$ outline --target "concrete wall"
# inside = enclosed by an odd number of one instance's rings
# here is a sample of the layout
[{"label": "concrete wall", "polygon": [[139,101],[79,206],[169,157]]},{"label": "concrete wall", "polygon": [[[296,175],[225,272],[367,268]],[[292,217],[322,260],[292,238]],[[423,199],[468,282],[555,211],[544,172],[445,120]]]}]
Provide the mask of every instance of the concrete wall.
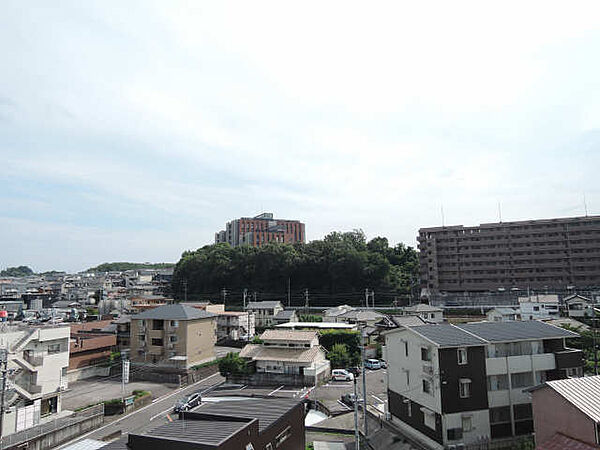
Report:
[{"label": "concrete wall", "polygon": [[534,425],[537,445],[541,445],[553,436],[556,432],[560,432],[566,435],[588,443],[595,443],[595,423],[551,388],[546,387],[532,392],[532,398],[534,421]]},{"label": "concrete wall", "polygon": [[99,376],[101,377],[105,377],[110,375],[110,367],[106,366],[101,366],[98,365],[94,366],[89,366],[78,369],[71,370],[67,372],[67,377],[69,384],[76,381]]}]

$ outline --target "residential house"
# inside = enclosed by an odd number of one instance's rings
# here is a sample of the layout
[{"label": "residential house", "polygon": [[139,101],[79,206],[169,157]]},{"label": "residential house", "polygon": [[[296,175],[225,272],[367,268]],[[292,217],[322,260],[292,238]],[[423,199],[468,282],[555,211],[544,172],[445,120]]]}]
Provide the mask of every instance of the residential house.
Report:
[{"label": "residential house", "polygon": [[420,317],[424,320],[428,322],[435,323],[440,323],[444,321],[443,313],[443,309],[438,307],[433,306],[425,303],[421,303],[416,305],[405,307],[401,309],[401,315],[415,315]]},{"label": "residential house", "polygon": [[275,326],[276,329],[301,330],[357,330],[357,324],[350,324],[334,322],[287,322]]},{"label": "residential house", "polygon": [[185,369],[214,359],[214,345],[216,341],[216,315],[196,308],[179,304],[171,304],[157,307],[131,317],[131,345],[130,358],[133,363],[143,364],[148,363]]},{"label": "residential house", "polygon": [[284,311],[280,311],[275,315],[274,320],[276,325],[292,322],[296,322],[298,321],[298,317],[295,310],[282,310]]},{"label": "residential house", "polygon": [[538,294],[518,298],[521,320],[529,320],[554,319],[559,317],[559,302],[558,295],[552,294]]},{"label": "residential house", "polygon": [[278,301],[260,301],[258,302],[249,302],[246,308],[246,310],[253,313],[255,317],[255,324],[257,328],[266,328],[275,325],[275,317],[279,312],[284,310],[282,303]]},{"label": "residential house", "polygon": [[66,326],[13,326],[3,325],[0,337],[0,347],[8,349],[8,357],[7,388],[5,396],[6,409],[4,413],[2,435],[3,436],[29,428],[53,417],[61,412],[61,394],[68,387],[67,370],[69,363],[69,348],[70,328]]},{"label": "residential house", "polygon": [[[564,298],[564,303],[569,317],[574,318],[580,318],[593,317],[595,316],[594,305],[592,301],[588,298],[577,294],[575,294]],[[597,315],[600,315],[600,311],[597,311]]]},{"label": "residential house", "polygon": [[117,340],[117,344],[118,350],[122,352],[124,351],[129,352],[130,347],[131,331],[131,316],[127,315],[122,315],[116,319],[111,322],[116,325]]},{"label": "residential house", "polygon": [[253,338],[255,334],[255,317],[250,311],[223,311],[218,313],[217,314],[217,340],[249,340]]},{"label": "residential house", "polygon": [[525,435],[534,431],[530,398],[525,389],[546,381],[583,375],[583,353],[579,350],[567,349],[564,339],[579,336],[575,333],[538,321],[522,322],[476,322],[459,325],[436,324],[399,328],[385,333],[388,368],[388,394],[389,410],[393,418],[410,433],[427,442],[431,448],[440,449],[449,445],[483,444],[491,440]]},{"label": "residential house", "polygon": [[507,307],[498,307],[490,310],[486,313],[486,317],[487,321],[492,322],[499,322],[514,321],[519,319],[519,313],[515,309]]},{"label": "residential house", "polygon": [[154,449],[187,450],[193,449],[214,450],[304,450],[306,445],[305,434],[305,406],[302,400],[279,397],[247,397],[239,396],[215,403],[205,402],[192,410],[182,413],[179,419],[162,425],[143,433],[130,433],[125,437],[104,447],[103,450],[150,450]]},{"label": "residential house", "polygon": [[335,321],[352,324],[356,324],[360,326],[373,326],[386,316],[373,310],[350,310],[346,312],[337,316]]},{"label": "residential house", "polygon": [[[538,449],[562,448],[566,450],[571,449],[585,449],[581,442],[588,444],[594,448],[600,448],[600,375],[590,377],[574,378],[549,381],[531,389],[535,434]],[[572,443],[565,441],[565,437],[576,441]],[[562,447],[555,447],[557,441],[562,443]],[[578,442],[580,447],[576,446]]]},{"label": "residential house", "polygon": [[71,336],[70,344],[69,363],[68,369],[69,371],[108,362],[111,354],[116,348],[117,338],[115,334],[98,334],[78,333]]},{"label": "residential house", "polygon": [[347,312],[356,309],[346,304],[341,305],[326,309],[323,314],[323,322],[337,322],[337,317]]},{"label": "residential house", "polygon": [[314,331],[298,331],[274,329],[264,331],[260,337],[262,344],[247,344],[238,355],[251,361],[257,371],[251,381],[257,384],[269,383],[307,386],[316,384],[328,378],[330,374],[330,365],[326,357],[326,352],[319,344],[318,334]]}]

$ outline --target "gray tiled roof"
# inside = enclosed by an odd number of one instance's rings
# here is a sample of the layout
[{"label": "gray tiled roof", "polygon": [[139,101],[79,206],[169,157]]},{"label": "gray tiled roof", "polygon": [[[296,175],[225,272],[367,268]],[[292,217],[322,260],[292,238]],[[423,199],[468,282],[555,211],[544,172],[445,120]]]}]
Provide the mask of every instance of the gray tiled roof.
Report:
[{"label": "gray tiled roof", "polygon": [[451,324],[426,324],[428,325],[415,326],[408,328],[431,341],[432,341],[441,347],[455,347],[466,346],[487,345],[486,341]]},{"label": "gray tiled roof", "polygon": [[143,312],[132,317],[134,319],[145,319],[168,320],[190,320],[216,317],[216,315],[200,309],[180,304],[173,304],[169,305],[163,305]]},{"label": "gray tiled roof", "polygon": [[275,319],[289,319],[293,317],[296,313],[294,310],[284,310],[280,311],[275,315]]},{"label": "gray tiled roof", "polygon": [[251,310],[254,309],[272,309],[278,307],[283,307],[282,303],[279,301],[262,301],[258,302],[249,302],[246,308]]},{"label": "gray tiled roof", "polygon": [[532,320],[530,321],[490,322],[475,322],[458,325],[456,326],[468,332],[472,333],[489,342],[507,342],[532,339],[545,339],[569,337],[577,337],[578,334],[540,321]]}]

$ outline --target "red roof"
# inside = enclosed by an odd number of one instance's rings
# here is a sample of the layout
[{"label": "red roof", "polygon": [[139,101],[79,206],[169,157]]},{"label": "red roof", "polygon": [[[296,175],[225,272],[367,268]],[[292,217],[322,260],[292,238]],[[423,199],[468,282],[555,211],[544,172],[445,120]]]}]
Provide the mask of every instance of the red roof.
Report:
[{"label": "red roof", "polygon": [[536,447],[537,450],[595,450],[600,449],[600,446],[583,442],[569,437],[559,433],[556,433],[553,437],[542,444]]}]

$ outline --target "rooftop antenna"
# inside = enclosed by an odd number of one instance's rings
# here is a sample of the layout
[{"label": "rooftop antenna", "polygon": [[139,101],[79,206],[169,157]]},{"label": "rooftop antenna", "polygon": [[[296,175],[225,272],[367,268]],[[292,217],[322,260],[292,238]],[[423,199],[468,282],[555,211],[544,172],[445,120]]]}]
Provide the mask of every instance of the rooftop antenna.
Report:
[{"label": "rooftop antenna", "polygon": [[501,208],[501,204],[499,200],[498,202],[498,209],[499,223],[502,223],[502,217]]},{"label": "rooftop antenna", "polygon": [[585,192],[583,195],[584,210],[585,212],[585,217],[588,217],[588,213],[586,197]]},{"label": "rooftop antenna", "polygon": [[441,206],[441,215],[442,223],[442,227],[445,227],[445,223],[444,212],[443,203]]}]

